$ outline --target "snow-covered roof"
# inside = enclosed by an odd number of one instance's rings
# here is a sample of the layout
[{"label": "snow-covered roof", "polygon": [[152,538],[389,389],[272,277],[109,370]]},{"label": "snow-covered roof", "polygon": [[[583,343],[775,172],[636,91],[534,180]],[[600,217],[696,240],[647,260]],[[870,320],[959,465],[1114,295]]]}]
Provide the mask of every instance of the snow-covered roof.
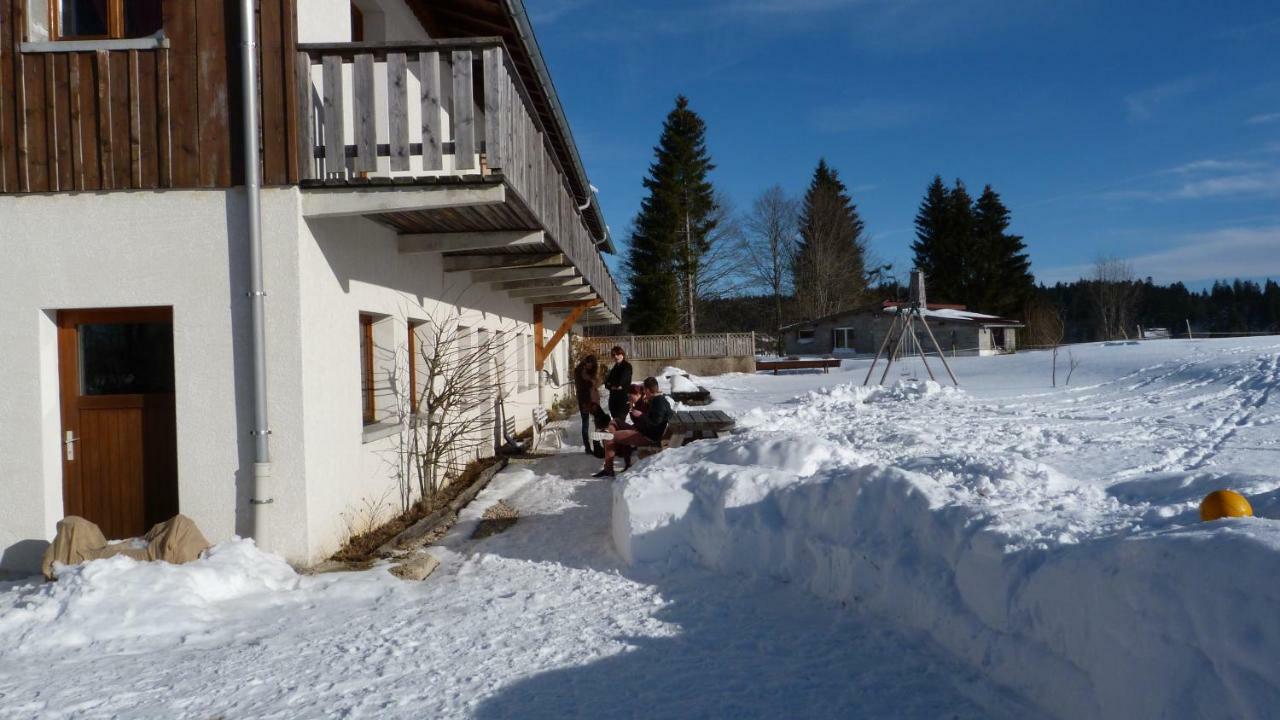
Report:
[{"label": "snow-covered roof", "polygon": [[[965,310],[962,305],[931,305],[921,310],[923,316],[943,321],[972,323],[985,326],[1024,327],[1021,321]],[[811,320],[793,323],[779,329],[784,332],[802,326],[809,326],[819,323],[859,314],[879,312],[891,314],[898,312],[899,305],[895,303],[886,303],[879,307],[873,306],[847,309]]]}]

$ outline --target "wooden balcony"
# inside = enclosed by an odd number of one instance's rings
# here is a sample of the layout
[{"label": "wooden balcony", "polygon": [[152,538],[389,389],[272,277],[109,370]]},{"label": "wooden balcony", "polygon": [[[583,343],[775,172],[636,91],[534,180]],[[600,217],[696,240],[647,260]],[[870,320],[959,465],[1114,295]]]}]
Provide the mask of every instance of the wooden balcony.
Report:
[{"label": "wooden balcony", "polygon": [[[410,44],[358,43],[299,45],[296,73],[299,106],[298,151],[302,186],[320,197],[307,198],[316,214],[354,214],[361,206],[339,196],[359,188],[365,215],[410,237],[401,247],[434,247],[452,257],[539,255],[539,273],[524,268],[518,279],[575,288],[566,297],[595,297],[601,301],[591,320],[615,321],[621,314],[621,295],[602,258],[598,238],[594,238],[567,181],[566,173],[500,38],[469,38]],[[514,262],[497,260],[486,262],[446,262],[446,266],[471,268],[480,283],[479,266],[491,273]],[[508,291],[513,279],[493,274],[482,279]],[[488,246],[480,237],[498,238]]]}]

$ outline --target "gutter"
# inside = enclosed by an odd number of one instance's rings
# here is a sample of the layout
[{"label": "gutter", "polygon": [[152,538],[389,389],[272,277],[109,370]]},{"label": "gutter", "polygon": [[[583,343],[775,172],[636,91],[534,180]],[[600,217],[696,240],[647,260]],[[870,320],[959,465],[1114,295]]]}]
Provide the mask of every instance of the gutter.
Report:
[{"label": "gutter", "polygon": [[251,432],[254,443],[254,460],[250,502],[251,518],[250,533],[261,547],[268,547],[266,531],[269,507],[274,501],[268,490],[271,473],[266,376],[265,303],[263,276],[261,225],[260,131],[258,126],[259,98],[257,83],[258,69],[255,0],[240,0],[242,85],[244,96],[242,113],[245,175],[246,217],[249,247],[249,297],[251,312],[251,338],[253,362],[253,424]]},{"label": "gutter", "polygon": [[574,170],[580,179],[587,195],[585,203],[603,233],[603,238],[595,240],[608,253],[617,253],[598,203],[592,201],[594,192],[583,165],[557,93],[541,52],[523,4],[523,0],[504,0],[505,5],[515,21],[517,30],[523,43],[528,50],[534,67],[541,83],[547,88],[549,101],[555,119],[566,141]]}]

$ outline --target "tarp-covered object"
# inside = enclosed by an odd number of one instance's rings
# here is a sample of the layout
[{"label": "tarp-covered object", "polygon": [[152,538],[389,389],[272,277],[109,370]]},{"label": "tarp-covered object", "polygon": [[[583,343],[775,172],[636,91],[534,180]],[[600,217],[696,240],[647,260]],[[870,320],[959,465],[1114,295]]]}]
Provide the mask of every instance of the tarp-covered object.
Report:
[{"label": "tarp-covered object", "polygon": [[44,554],[42,569],[46,579],[54,580],[54,563],[72,565],[91,560],[123,555],[142,561],[160,560],[180,564],[196,560],[210,544],[190,518],[180,514],[167,521],[156,524],[145,536],[109,544],[98,526],[89,520],[76,516],[69,516],[58,522],[56,537]]}]

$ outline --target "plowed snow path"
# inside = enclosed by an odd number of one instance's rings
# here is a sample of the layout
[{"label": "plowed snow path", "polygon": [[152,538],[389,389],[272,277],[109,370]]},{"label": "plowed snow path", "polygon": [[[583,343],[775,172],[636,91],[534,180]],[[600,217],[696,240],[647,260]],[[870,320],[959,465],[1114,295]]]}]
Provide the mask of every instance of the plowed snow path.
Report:
[{"label": "plowed snow path", "polygon": [[[135,619],[84,615],[21,628],[20,608],[38,600],[40,591],[15,586],[0,594],[0,718],[423,718],[698,717],[1025,718],[1027,709],[921,638],[870,623],[777,582],[727,579],[696,570],[662,578],[627,575],[609,545],[610,489],[608,481],[583,479],[599,467],[596,459],[567,454],[530,468],[507,468],[479,498],[444,542],[442,568],[424,584],[405,584],[380,571],[302,579],[300,587],[191,610],[202,630],[164,630],[174,617],[145,619],[149,600],[144,593],[129,599]],[[465,540],[482,508],[502,498],[521,511],[519,523],[503,534],[478,541]],[[94,640],[122,621],[148,625],[148,636]]]}]

